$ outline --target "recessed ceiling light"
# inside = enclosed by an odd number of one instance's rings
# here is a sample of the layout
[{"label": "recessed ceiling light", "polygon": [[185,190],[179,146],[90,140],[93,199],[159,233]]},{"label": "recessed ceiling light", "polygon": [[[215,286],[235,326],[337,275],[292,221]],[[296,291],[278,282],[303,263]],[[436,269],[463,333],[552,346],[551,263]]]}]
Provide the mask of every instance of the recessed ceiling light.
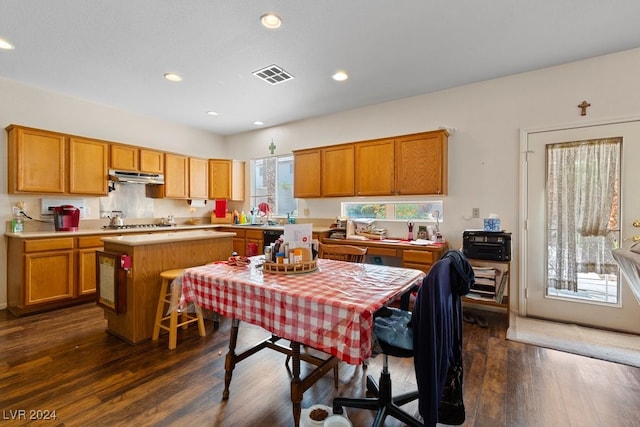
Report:
[{"label": "recessed ceiling light", "polygon": [[207,115],[214,116],[218,116],[219,114],[218,112],[214,111],[209,111],[208,110]]},{"label": "recessed ceiling light", "polygon": [[254,121],[253,124],[257,126],[261,126],[265,124],[261,121]]},{"label": "recessed ceiling light", "polygon": [[7,40],[0,38],[0,49],[9,50],[13,50],[15,47],[10,43]]},{"label": "recessed ceiling light", "polygon": [[337,71],[332,77],[334,80],[339,81],[343,81],[347,80],[349,76],[348,75],[345,71]]},{"label": "recessed ceiling light", "polygon": [[281,19],[278,15],[271,13],[261,16],[260,20],[262,25],[266,28],[271,29],[276,29],[280,27],[282,23]]},{"label": "recessed ceiling light", "polygon": [[164,75],[165,79],[166,79],[173,82],[178,82],[182,81],[182,77],[179,75],[175,73],[165,73]]}]

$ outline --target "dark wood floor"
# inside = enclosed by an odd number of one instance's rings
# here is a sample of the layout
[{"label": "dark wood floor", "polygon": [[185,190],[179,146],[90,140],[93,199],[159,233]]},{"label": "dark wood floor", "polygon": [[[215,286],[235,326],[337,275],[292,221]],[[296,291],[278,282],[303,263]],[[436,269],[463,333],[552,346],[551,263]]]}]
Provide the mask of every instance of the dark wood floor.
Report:
[{"label": "dark wood floor", "polygon": [[[101,310],[90,304],[17,319],[5,310],[0,313],[0,424],[4,426],[30,424],[16,418],[24,410],[27,417],[55,410],[56,421],[37,421],[33,425],[89,426],[93,425],[292,426],[289,379],[282,354],[267,350],[239,364],[234,372],[229,401],[221,400],[224,381],[224,357],[227,348],[230,320],[223,320],[220,329],[214,331],[212,322],[207,322],[207,338],[198,337],[196,327],[180,332],[177,350],[168,351],[166,334],[159,341],[132,346],[107,333]],[[500,314],[489,315],[489,329],[465,323],[464,343],[466,426],[640,426],[640,369],[504,340],[507,320]],[[339,390],[334,389],[332,375],[328,375],[304,393],[303,409],[316,403],[329,404],[335,395],[364,395],[364,369],[342,363]],[[415,389],[412,360],[390,358],[394,393]],[[268,335],[258,328],[242,325],[238,348]],[[350,409],[348,414],[355,427],[370,425],[373,418],[370,411]],[[378,376],[383,357],[379,356],[370,361],[368,371]],[[388,419],[387,426],[400,426],[395,420]],[[409,408],[416,411],[415,402]]]}]

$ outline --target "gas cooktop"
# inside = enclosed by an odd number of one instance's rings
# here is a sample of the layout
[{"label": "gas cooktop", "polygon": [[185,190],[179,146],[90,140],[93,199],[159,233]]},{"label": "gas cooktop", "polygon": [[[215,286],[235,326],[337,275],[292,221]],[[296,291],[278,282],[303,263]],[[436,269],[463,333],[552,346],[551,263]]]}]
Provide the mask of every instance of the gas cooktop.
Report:
[{"label": "gas cooktop", "polygon": [[106,225],[101,228],[111,230],[134,229],[139,229],[162,228],[170,227],[174,226],[169,224],[151,223],[146,224],[136,224],[114,225]]}]

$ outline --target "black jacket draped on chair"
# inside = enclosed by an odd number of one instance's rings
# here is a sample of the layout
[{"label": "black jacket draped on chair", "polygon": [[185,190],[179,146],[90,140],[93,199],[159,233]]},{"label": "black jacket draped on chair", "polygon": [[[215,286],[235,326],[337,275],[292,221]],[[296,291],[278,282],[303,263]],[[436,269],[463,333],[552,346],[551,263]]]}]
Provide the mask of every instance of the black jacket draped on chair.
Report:
[{"label": "black jacket draped on chair", "polygon": [[450,250],[431,268],[417,294],[412,317],[412,322],[414,345],[414,362],[419,394],[419,409],[424,421],[425,426],[435,426],[438,421],[438,408],[450,366],[462,365],[462,335],[463,315],[460,297],[468,292],[474,281],[473,269],[467,259],[460,251]]}]

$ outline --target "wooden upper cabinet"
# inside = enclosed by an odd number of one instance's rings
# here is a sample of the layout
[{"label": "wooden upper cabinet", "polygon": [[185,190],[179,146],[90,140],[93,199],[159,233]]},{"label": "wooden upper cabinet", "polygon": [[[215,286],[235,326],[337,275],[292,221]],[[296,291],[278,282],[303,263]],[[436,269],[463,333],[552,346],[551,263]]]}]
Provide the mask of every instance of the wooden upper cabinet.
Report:
[{"label": "wooden upper cabinet", "polygon": [[164,153],[160,151],[145,149],[140,147],[139,152],[139,170],[142,172],[162,174],[164,173]]},{"label": "wooden upper cabinet", "polygon": [[321,149],[321,183],[322,195],[327,197],[355,196],[354,173],[354,144],[347,144],[342,145],[326,147]]},{"label": "wooden upper cabinet", "polygon": [[444,130],[428,132],[404,136],[396,138],[396,190],[398,195],[443,195],[448,193],[448,132]]},{"label": "wooden upper cabinet", "polygon": [[225,159],[209,159],[209,199],[225,199],[233,201],[244,201],[245,195],[245,162],[241,161]]},{"label": "wooden upper cabinet", "polygon": [[109,144],[105,142],[89,139],[71,136],[69,139],[69,193],[78,194],[107,195],[108,191],[107,183]]},{"label": "wooden upper cabinet", "polygon": [[394,161],[395,139],[379,139],[381,140],[366,141],[355,143],[355,174],[356,196],[386,196],[393,195],[395,191],[395,166]]},{"label": "wooden upper cabinet", "polygon": [[165,173],[164,196],[168,198],[187,199],[189,198],[189,157],[170,153],[165,153]]},{"label": "wooden upper cabinet", "polygon": [[6,128],[8,135],[8,193],[64,193],[66,189],[67,172],[66,149],[66,136],[62,134],[12,125]]},{"label": "wooden upper cabinet", "polygon": [[137,147],[115,144],[110,144],[110,168],[117,170],[134,171],[139,171],[139,150]]},{"label": "wooden upper cabinet", "polygon": [[232,160],[232,176],[231,183],[232,181],[231,199],[229,200],[236,201],[244,201],[245,197],[245,161]]},{"label": "wooden upper cabinet", "polygon": [[110,168],[115,170],[136,171],[160,174],[164,174],[164,152],[120,144],[111,144],[110,149]]},{"label": "wooden upper cabinet", "polygon": [[321,149],[306,150],[294,151],[294,198],[308,198],[321,197]]},{"label": "wooden upper cabinet", "polygon": [[208,199],[208,184],[209,180],[208,173],[208,160],[204,159],[189,157],[189,198],[194,199]]},{"label": "wooden upper cabinet", "polygon": [[209,199],[231,199],[232,187],[232,161],[227,159],[209,159]]}]

